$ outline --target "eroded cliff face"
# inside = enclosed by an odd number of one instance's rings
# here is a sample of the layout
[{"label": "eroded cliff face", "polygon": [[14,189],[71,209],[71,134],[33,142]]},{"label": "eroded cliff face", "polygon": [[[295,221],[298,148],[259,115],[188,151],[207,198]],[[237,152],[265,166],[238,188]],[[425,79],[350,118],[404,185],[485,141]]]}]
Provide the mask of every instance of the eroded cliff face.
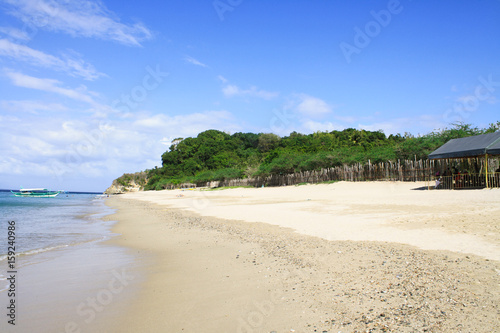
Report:
[{"label": "eroded cliff face", "polygon": [[142,191],[144,188],[144,186],[147,182],[147,178],[144,172],[141,172],[133,174],[125,174],[118,178],[114,180],[109,188],[104,191],[105,194],[118,194],[122,193],[131,192]]},{"label": "eroded cliff face", "polygon": [[131,192],[142,191],[143,187],[139,185],[135,184],[135,182],[131,182],[128,186],[126,186],[119,184],[114,181],[112,185],[107,189],[103,192],[106,194],[118,194],[122,193]]}]

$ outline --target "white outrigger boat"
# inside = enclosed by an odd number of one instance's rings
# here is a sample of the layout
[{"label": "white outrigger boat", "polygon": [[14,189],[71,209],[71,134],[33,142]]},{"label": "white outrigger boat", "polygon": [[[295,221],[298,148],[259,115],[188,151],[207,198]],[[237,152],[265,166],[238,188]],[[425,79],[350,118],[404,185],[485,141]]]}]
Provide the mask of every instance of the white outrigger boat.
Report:
[{"label": "white outrigger boat", "polygon": [[39,188],[27,189],[22,188],[17,192],[11,191],[14,195],[16,197],[35,197],[42,198],[55,197],[61,192],[59,191],[51,191],[47,189],[43,188]]}]

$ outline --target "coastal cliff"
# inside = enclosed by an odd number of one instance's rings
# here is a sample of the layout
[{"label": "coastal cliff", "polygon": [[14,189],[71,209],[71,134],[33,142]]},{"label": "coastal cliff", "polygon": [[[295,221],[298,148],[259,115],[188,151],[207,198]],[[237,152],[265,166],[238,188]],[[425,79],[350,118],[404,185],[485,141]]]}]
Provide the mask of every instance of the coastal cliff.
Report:
[{"label": "coastal cliff", "polygon": [[142,171],[143,172],[139,172],[131,174],[125,174],[114,180],[113,181],[111,186],[104,191],[105,194],[119,194],[128,192],[132,192],[143,191],[144,187],[147,183],[148,179],[146,173]]}]

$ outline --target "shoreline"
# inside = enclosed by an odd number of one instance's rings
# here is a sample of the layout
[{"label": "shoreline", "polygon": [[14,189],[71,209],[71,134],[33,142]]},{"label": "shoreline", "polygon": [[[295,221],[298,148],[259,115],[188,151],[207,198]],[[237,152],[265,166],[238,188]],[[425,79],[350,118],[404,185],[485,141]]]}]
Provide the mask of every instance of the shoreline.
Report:
[{"label": "shoreline", "polygon": [[[142,283],[140,295],[135,301],[122,323],[115,327],[113,331],[128,332],[146,331],[151,332],[214,332],[218,331],[233,332],[246,326],[240,321],[233,322],[234,318],[245,318],[248,305],[255,299],[266,306],[271,296],[267,281],[262,281],[262,271],[246,258],[257,250],[255,246],[232,239],[227,239],[213,230],[186,228],[176,225],[177,216],[166,223],[161,215],[164,211],[160,208],[135,202],[125,202],[120,198],[116,200],[109,200],[108,204],[118,210],[117,214],[110,217],[119,221],[113,230],[122,234],[121,238],[114,241],[119,245],[125,245],[135,250],[140,258],[147,279]],[[135,223],[142,218],[141,224]]]},{"label": "shoreline", "polygon": [[[108,320],[119,317],[138,289],[128,280],[127,269],[133,262],[128,248],[111,245],[103,241],[93,241],[85,243],[36,254],[37,260],[28,264],[22,264],[25,260],[21,259],[19,268],[16,272],[16,287],[14,299],[17,304],[15,326],[8,324],[6,319],[2,319],[0,330],[6,332],[107,332]],[[6,306],[9,300],[7,292],[1,292],[1,303]]]},{"label": "shoreline", "polygon": [[[102,202],[96,204],[91,198],[81,197],[68,204],[64,202],[50,206],[46,213],[35,216],[38,222],[35,228],[26,221],[32,223],[34,218],[25,217],[18,212],[12,212],[16,222],[16,236],[25,235],[29,229],[40,237],[59,236],[63,235],[62,239],[56,238],[52,244],[16,242],[16,254],[14,268],[15,275],[14,292],[7,290],[0,292],[0,304],[5,307],[14,300],[15,306],[15,326],[6,320],[10,318],[5,315],[0,324],[0,332],[107,332],[108,322],[119,317],[137,290],[127,277],[126,269],[133,264],[133,254],[128,247],[119,247],[108,242],[117,236],[112,233],[110,223],[104,217],[113,212]],[[52,225],[50,230],[43,229],[56,217],[64,219],[64,223],[59,223],[59,230]],[[2,260],[2,275],[8,271],[6,260]],[[31,249],[24,244],[40,247]],[[51,229],[56,231],[56,235],[50,234]],[[1,279],[0,283],[9,282]]]},{"label": "shoreline", "polygon": [[[139,329],[150,332],[196,332],[291,332],[332,332],[374,329],[406,332],[414,329],[431,332],[450,331],[491,332],[497,327],[500,298],[499,282],[500,262],[473,255],[441,250],[424,250],[408,245],[387,242],[328,240],[298,233],[291,229],[265,223],[239,221],[208,216],[163,202],[146,202],[133,194],[112,198],[106,202],[116,209],[118,214],[110,218],[118,220],[113,231],[121,234],[117,243],[136,250],[146,279],[137,287],[141,290],[116,328],[120,331],[129,332]],[[174,191],[155,193],[179,201]]]}]

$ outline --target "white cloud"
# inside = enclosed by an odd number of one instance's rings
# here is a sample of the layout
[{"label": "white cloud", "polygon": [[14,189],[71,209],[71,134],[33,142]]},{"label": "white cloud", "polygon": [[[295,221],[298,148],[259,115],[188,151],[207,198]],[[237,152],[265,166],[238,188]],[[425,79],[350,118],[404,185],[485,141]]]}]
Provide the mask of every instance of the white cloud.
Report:
[{"label": "white cloud", "polygon": [[44,78],[38,78],[26,75],[21,73],[10,71],[6,71],[6,75],[10,78],[13,84],[20,87],[29,88],[54,93],[65,96],[72,99],[82,101],[91,104],[96,104],[92,98],[89,93],[84,86],[78,89],[72,89],[60,87],[61,82],[57,80]]},{"label": "white cloud", "polygon": [[228,85],[224,87],[222,91],[226,97],[230,97],[241,94],[240,90],[237,86],[233,85]]},{"label": "white cloud", "polygon": [[38,115],[39,111],[50,112],[67,111],[68,109],[67,107],[61,104],[57,103],[47,103],[39,101],[21,100],[5,100],[0,102],[0,107],[4,110],[12,112],[26,112]]},{"label": "white cloud", "polygon": [[206,64],[202,63],[196,59],[192,57],[188,56],[187,56],[183,59],[186,61],[194,65],[204,67],[209,67]]},{"label": "white cloud", "polygon": [[62,32],[74,36],[80,36],[105,40],[112,40],[125,45],[134,46],[140,46],[142,41],[152,38],[152,32],[141,23],[129,24],[121,23],[112,12],[107,9],[102,2],[85,0],[76,1],[58,0],[4,0],[11,6],[10,13],[27,23],[31,24],[41,29],[46,29],[51,31]]},{"label": "white cloud", "polygon": [[[120,136],[118,143],[114,137],[118,132],[115,128],[104,123],[98,123],[89,119],[68,121],[55,117],[45,117],[41,116],[28,122],[0,122],[0,133],[3,154],[0,155],[0,174],[10,174],[15,173],[27,178],[33,175],[44,177],[51,182],[58,181],[63,183],[77,179],[93,178],[106,176],[110,177],[108,163],[116,165],[116,161],[120,160],[125,164],[125,159],[130,158],[131,150],[136,156],[137,160],[143,161],[140,151],[141,147],[147,148],[145,142],[136,133],[130,132]],[[137,147],[133,149],[128,148],[135,143]],[[33,126],[34,122],[38,126]]]},{"label": "white cloud", "polygon": [[30,40],[31,39],[27,32],[16,28],[10,27],[0,27],[0,33],[7,35],[11,39],[19,40],[25,42]]},{"label": "white cloud", "polygon": [[311,120],[307,120],[302,123],[303,132],[301,133],[311,133],[319,131],[325,131],[342,130],[346,127],[345,126],[327,121],[325,122],[319,122]]},{"label": "white cloud", "polygon": [[[344,126],[326,119],[319,121],[314,119],[322,118],[332,112],[332,107],[322,100],[318,98],[304,94],[293,94],[288,96],[280,110],[273,110],[270,116],[269,128],[261,129],[260,132],[270,132],[281,135],[287,135],[294,131],[301,133],[312,133],[318,131],[330,131],[344,128]],[[231,89],[235,90],[238,88],[227,87],[227,93],[232,93]],[[342,121],[342,119],[337,119],[338,117],[333,118]]]},{"label": "white cloud", "polygon": [[72,76],[78,76],[88,80],[93,80],[105,75],[103,73],[99,73],[92,65],[87,63],[81,59],[76,59],[68,58],[64,60],[59,58],[31,48],[24,45],[14,43],[6,39],[0,39],[0,56],[4,56],[12,58],[18,61],[24,61],[30,64],[66,72]]},{"label": "white cloud", "polygon": [[[126,172],[135,172],[161,164],[161,154],[165,152],[174,138],[194,136],[202,131],[213,128],[233,132],[241,130],[230,112],[224,111],[207,111],[192,114],[172,116],[162,114],[144,115],[133,114],[133,118],[118,118],[113,120],[95,120],[89,115],[79,119],[67,120],[65,115],[55,113],[50,118],[42,114],[35,114],[27,121],[26,116],[21,122],[19,118],[0,116],[0,145],[2,152],[0,156],[0,176],[16,174],[26,178],[30,175],[39,175],[38,179],[45,178],[48,183],[58,183],[54,187],[68,188],[65,184],[74,182],[77,178],[82,185],[87,178],[89,183],[104,179],[110,183],[98,183],[102,190],[111,184],[111,180]],[[29,100],[22,103],[29,104]],[[11,186],[20,186],[16,183]]]},{"label": "white cloud", "polygon": [[376,131],[381,130],[385,133],[388,134],[392,134],[401,133],[401,130],[405,127],[405,123],[408,123],[408,119],[397,119],[399,120],[380,122],[368,124],[359,124],[357,128],[362,129],[369,131]]},{"label": "white cloud", "polygon": [[267,100],[273,99],[280,94],[276,92],[271,92],[259,89],[257,87],[253,86],[248,89],[242,89],[235,85],[230,85],[230,84],[225,86],[222,90],[223,94],[227,97],[242,96],[254,97],[261,98]]},{"label": "white cloud", "polygon": [[327,114],[332,112],[332,107],[325,102],[321,99],[311,96],[304,94],[299,94],[296,99],[292,104],[295,104],[294,109],[304,116],[309,117],[319,117]]},{"label": "white cloud", "polygon": [[217,75],[219,76],[217,78],[223,83],[227,83],[228,81],[226,78],[221,75]]},{"label": "white cloud", "polygon": [[274,119],[278,121],[272,123],[270,127],[271,128],[261,129],[260,132],[269,132],[277,134],[281,136],[286,136],[295,131],[299,133],[308,134],[320,131],[322,132],[324,131],[343,130],[347,126],[329,121],[316,121],[309,119],[298,119],[295,117],[284,118],[286,117],[286,113],[282,112],[281,115],[285,121],[280,121],[278,117]]},{"label": "white cloud", "polygon": [[168,134],[169,136],[180,137],[195,135],[202,131],[214,128],[221,128],[225,130],[234,131],[240,128],[234,124],[235,120],[231,113],[224,111],[206,111],[186,115],[168,116],[169,115],[159,114],[148,117],[143,117],[137,120],[133,123],[134,127],[150,131],[158,131],[158,133]]},{"label": "white cloud", "polygon": [[468,94],[457,97],[456,100],[457,102],[461,103],[463,108],[468,111],[476,111],[479,107],[480,104],[484,101],[488,103],[489,104],[496,104],[498,103],[498,99],[492,94],[488,94],[485,98],[479,99],[481,98],[478,98],[477,94]]},{"label": "white cloud", "polygon": [[336,115],[335,118],[336,119],[345,123],[354,123],[356,121],[357,117],[353,116],[344,116]]},{"label": "white cloud", "polygon": [[371,131],[375,131],[382,130],[386,135],[393,134],[403,134],[407,132],[417,135],[423,135],[428,133],[433,130],[446,127],[448,125],[443,120],[441,115],[433,115],[423,114],[418,116],[412,117],[398,118],[370,123],[361,124],[357,125],[359,129],[363,129]]}]

